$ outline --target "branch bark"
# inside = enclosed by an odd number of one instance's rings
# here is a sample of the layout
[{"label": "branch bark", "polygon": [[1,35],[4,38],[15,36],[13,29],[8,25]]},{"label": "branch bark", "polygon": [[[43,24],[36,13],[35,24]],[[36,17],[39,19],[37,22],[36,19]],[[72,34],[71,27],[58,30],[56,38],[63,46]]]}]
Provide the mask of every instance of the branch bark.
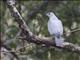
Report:
[{"label": "branch bark", "polygon": [[[25,40],[32,43],[38,44],[42,44],[46,46],[52,46],[58,48],[65,49],[69,51],[75,52],[80,54],[80,47],[68,42],[64,42],[64,46],[63,47],[59,47],[55,45],[55,43],[52,39],[45,37],[46,38],[41,38],[33,34],[28,27],[25,22],[16,8],[14,4],[13,4],[9,1],[7,0],[7,4],[9,9],[10,10],[12,15],[15,19],[15,20],[19,25],[19,26],[22,31],[23,34],[24,32],[25,38],[22,38]],[[67,43],[67,44],[66,45],[66,43]]]}]

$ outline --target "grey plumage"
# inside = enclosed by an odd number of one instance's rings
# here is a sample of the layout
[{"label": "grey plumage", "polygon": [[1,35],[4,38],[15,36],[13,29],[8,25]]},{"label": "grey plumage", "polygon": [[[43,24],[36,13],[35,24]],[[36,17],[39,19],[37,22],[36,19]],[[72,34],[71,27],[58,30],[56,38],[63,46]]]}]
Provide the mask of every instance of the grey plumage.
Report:
[{"label": "grey plumage", "polygon": [[49,18],[48,25],[48,30],[50,34],[55,36],[55,42],[56,46],[62,46],[62,45],[64,41],[62,37],[60,36],[63,35],[63,26],[61,20],[58,19],[53,12],[49,12],[46,14]]}]

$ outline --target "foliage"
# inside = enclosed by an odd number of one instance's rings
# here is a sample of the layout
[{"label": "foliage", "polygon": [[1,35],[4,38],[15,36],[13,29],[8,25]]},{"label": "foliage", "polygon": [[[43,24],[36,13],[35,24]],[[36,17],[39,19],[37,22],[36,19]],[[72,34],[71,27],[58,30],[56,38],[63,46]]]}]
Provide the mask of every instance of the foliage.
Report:
[{"label": "foliage", "polygon": [[[46,9],[44,13],[44,10],[40,10],[42,11],[40,12],[35,16],[32,18],[27,20],[29,12],[31,11],[37,6],[41,5],[44,1],[20,1],[21,10],[20,11],[22,16],[26,22],[32,32],[36,35],[40,36],[40,37],[44,36],[48,37],[47,36],[49,37],[50,36],[48,32],[47,27],[48,18],[45,14],[46,12],[50,10],[54,11],[54,12],[63,23],[64,27],[64,32],[66,32],[71,31],[76,29],[80,29],[80,1],[53,1],[49,2],[48,6],[43,9]],[[41,45],[37,45],[30,43],[28,43],[26,41],[25,45],[27,43],[28,47],[27,45],[25,52],[27,53],[25,53],[27,56],[27,60],[33,59],[31,60],[80,60],[80,56],[78,54],[62,50],[56,49],[58,48],[52,48],[54,49],[47,47],[42,47]],[[1,39],[7,43],[14,49],[16,49],[23,45],[21,40],[17,38],[20,37],[21,37],[19,33],[20,31],[20,30],[17,23],[15,22],[13,17],[11,15],[9,10],[6,6],[1,0],[0,2],[1,5],[0,12],[1,15],[0,16],[1,26],[0,24],[1,29],[0,27],[1,35]],[[80,45],[80,31],[75,31],[77,32],[70,33],[69,32],[68,37],[64,38],[67,39],[68,42],[71,42],[75,44]],[[26,60],[26,57],[23,59]]]}]

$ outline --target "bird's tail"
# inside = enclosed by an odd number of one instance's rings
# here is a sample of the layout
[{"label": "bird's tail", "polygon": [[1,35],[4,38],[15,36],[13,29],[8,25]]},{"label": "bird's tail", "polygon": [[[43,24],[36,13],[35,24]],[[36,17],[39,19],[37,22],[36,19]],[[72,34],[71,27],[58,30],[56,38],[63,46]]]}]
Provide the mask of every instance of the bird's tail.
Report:
[{"label": "bird's tail", "polygon": [[59,37],[55,37],[55,42],[56,46],[63,46],[64,40],[62,37],[57,38]]}]

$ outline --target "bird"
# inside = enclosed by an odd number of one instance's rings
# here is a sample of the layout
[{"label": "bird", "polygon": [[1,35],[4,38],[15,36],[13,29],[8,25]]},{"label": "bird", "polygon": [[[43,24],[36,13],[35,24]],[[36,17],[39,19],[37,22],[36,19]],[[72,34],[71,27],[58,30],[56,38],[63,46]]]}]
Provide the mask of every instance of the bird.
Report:
[{"label": "bird", "polygon": [[50,35],[54,35],[55,39],[55,42],[56,46],[63,47],[64,40],[62,36],[63,34],[63,25],[61,21],[61,20],[58,19],[56,15],[52,12],[48,12],[46,15],[49,17],[48,24],[48,30],[50,34]]}]

